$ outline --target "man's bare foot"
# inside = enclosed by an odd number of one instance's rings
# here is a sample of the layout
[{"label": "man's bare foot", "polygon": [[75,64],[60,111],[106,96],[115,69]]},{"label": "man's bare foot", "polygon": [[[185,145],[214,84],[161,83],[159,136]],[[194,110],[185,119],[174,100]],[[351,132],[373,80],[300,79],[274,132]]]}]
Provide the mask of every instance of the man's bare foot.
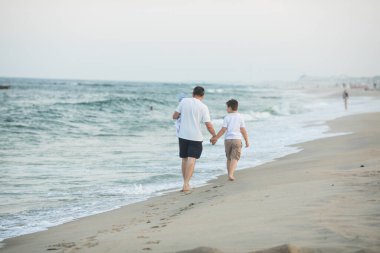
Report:
[{"label": "man's bare foot", "polygon": [[229,174],[228,179],[230,181],[234,181],[235,179],[235,177],[234,176],[230,176]]}]

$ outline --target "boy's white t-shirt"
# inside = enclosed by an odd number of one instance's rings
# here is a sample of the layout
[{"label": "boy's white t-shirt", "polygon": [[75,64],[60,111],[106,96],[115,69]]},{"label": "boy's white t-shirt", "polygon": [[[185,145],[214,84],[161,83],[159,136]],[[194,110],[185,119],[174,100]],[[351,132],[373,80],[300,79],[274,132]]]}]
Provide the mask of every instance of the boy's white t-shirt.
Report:
[{"label": "boy's white t-shirt", "polygon": [[198,99],[194,98],[183,98],[176,110],[180,115],[180,126],[179,130],[178,137],[183,139],[195,141],[203,141],[203,137],[201,129],[201,123],[211,122],[208,107],[204,104]]},{"label": "boy's white t-shirt", "polygon": [[221,127],[227,128],[226,134],[225,135],[225,139],[242,139],[242,135],[240,129],[242,127],[246,128],[245,127],[245,123],[243,118],[239,113],[235,112],[234,113],[230,113],[226,116],[224,118],[223,126]]}]

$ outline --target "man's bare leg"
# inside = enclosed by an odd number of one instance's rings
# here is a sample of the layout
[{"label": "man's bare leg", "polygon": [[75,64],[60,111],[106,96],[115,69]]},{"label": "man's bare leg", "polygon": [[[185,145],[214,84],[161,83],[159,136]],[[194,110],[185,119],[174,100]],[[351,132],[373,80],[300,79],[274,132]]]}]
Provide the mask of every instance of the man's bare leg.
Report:
[{"label": "man's bare leg", "polygon": [[197,158],[190,157],[186,158],[186,162],[185,163],[183,159],[183,163],[185,166],[183,173],[184,177],[184,181],[183,190],[184,192],[189,191],[190,191],[190,185],[189,183],[192,176],[193,176],[196,159]]},{"label": "man's bare leg", "polygon": [[182,165],[181,166],[182,170],[183,180],[185,180],[185,174],[187,163],[188,158],[182,158]]}]

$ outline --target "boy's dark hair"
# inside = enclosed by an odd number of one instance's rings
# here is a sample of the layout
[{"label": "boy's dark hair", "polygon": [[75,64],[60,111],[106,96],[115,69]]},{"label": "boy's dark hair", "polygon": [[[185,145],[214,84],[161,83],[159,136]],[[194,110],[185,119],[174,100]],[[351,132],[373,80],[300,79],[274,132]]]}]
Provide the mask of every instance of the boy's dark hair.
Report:
[{"label": "boy's dark hair", "polygon": [[230,99],[230,100],[226,102],[227,106],[231,108],[233,111],[237,111],[238,109],[238,101],[234,99]]},{"label": "boy's dark hair", "polygon": [[200,86],[196,86],[193,90],[193,95],[196,96],[202,96],[200,97],[204,96],[205,92],[203,87]]}]

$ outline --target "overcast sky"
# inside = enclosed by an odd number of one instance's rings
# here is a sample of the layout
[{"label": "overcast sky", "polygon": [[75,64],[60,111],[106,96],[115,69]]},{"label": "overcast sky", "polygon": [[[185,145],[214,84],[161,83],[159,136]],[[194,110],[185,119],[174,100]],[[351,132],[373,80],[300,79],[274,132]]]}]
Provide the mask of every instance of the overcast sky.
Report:
[{"label": "overcast sky", "polygon": [[332,75],[369,76],[380,75],[380,0],[157,0],[0,0],[0,76],[114,80],[155,81],[255,82],[269,80],[295,81],[300,75],[327,76]]}]

